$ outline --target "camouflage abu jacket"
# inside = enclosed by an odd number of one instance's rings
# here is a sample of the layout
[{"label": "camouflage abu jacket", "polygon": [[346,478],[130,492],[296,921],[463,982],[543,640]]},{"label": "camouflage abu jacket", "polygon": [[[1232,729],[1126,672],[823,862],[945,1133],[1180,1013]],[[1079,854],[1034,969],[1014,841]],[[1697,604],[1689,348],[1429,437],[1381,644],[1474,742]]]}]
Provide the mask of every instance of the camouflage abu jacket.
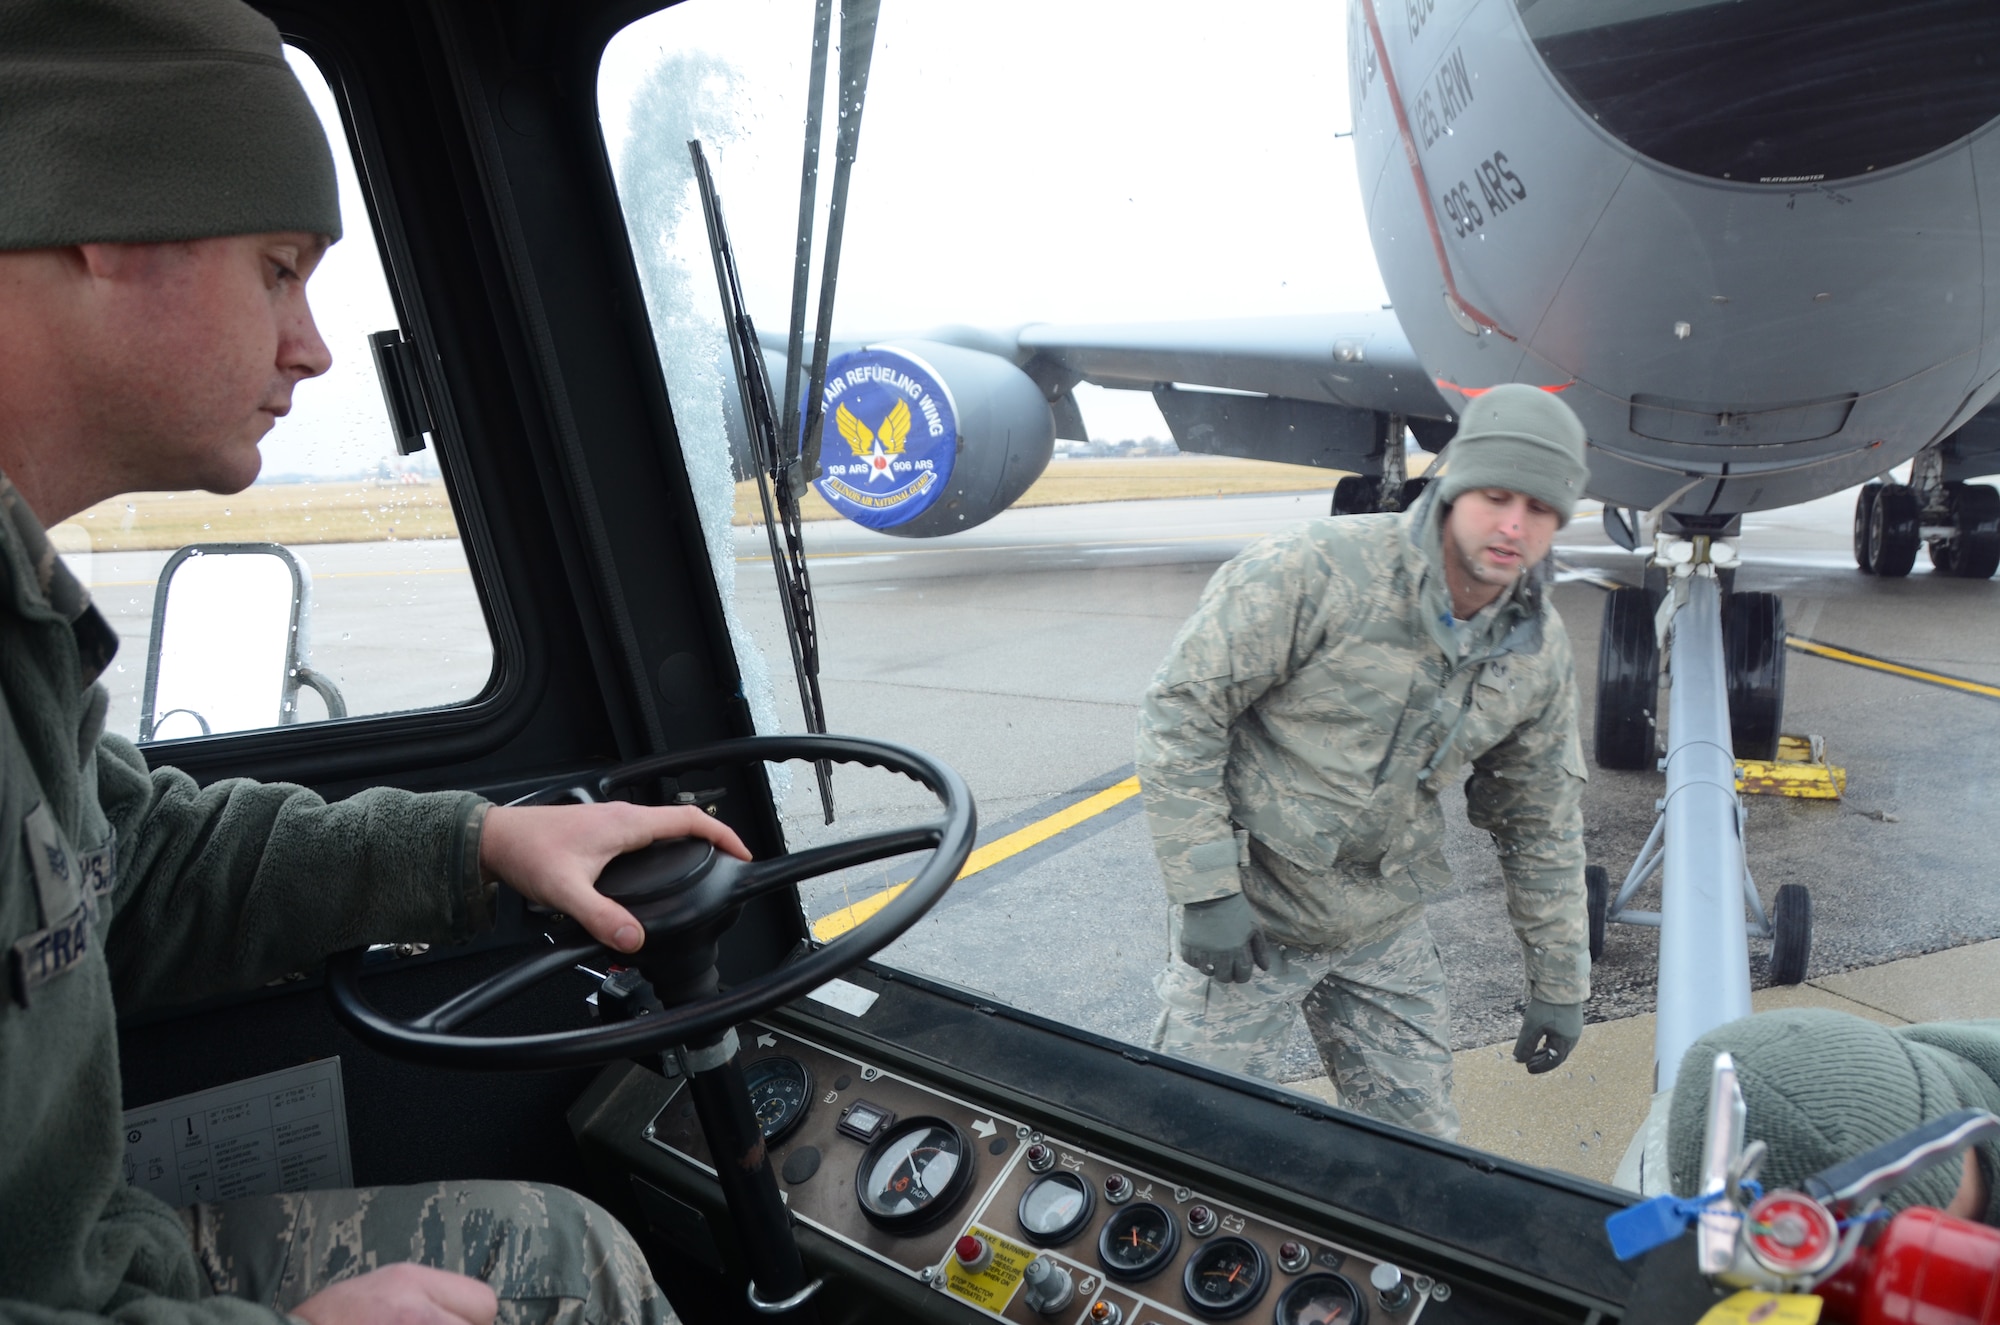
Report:
[{"label": "camouflage abu jacket", "polygon": [[1441,575],[1441,514],[1428,496],[1405,514],[1320,519],[1255,544],[1217,571],[1141,703],[1137,764],[1170,902],[1183,905],[1245,891],[1266,933],[1280,942],[1316,951],[1371,942],[1418,918],[1425,893],[1449,884],[1438,792],[1467,773],[1470,821],[1494,834],[1533,996],[1562,1005],[1586,1000],[1589,973],[1580,796],[1586,772],[1579,739],[1572,655],[1562,623],[1537,586],[1525,583],[1467,625],[1462,657]]}]

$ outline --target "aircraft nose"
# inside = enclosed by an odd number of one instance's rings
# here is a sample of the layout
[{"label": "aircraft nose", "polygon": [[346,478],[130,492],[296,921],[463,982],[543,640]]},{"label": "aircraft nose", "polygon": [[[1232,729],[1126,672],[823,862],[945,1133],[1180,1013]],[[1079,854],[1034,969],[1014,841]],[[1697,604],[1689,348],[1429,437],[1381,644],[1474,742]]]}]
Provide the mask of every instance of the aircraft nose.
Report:
[{"label": "aircraft nose", "polygon": [[1921,5],[1880,5],[1877,0],[1824,0],[1808,7],[1781,0],[1691,3],[1686,0],[1638,0],[1613,6],[1544,5],[1515,0],[1524,25],[1546,65],[1585,113],[1631,148],[1663,164],[1715,178],[1754,182],[1816,181],[1850,177],[1915,159],[1969,134],[2000,114],[2000,81],[1991,74],[2000,43],[2000,8],[1982,0],[1949,0]]}]

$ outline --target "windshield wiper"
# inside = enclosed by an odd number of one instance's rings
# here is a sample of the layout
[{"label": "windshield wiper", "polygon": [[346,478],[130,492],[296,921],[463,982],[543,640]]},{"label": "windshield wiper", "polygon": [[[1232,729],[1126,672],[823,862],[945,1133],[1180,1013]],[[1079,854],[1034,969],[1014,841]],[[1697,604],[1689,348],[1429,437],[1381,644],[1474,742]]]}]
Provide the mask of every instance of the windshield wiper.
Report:
[{"label": "windshield wiper", "polygon": [[[770,385],[755,328],[744,302],[740,279],[711,173],[699,140],[688,143],[702,202],[761,504],[807,732],[826,732],[823,700],[820,687],[816,619],[800,525],[799,496],[788,481],[787,460],[781,451]],[[826,824],[835,821],[828,761],[814,764]]]},{"label": "windshield wiper", "polygon": [[[820,471],[819,457],[832,315],[846,207],[879,14],[879,0],[845,0],[842,11],[835,171],[810,372],[801,384],[805,322],[832,0],[817,0],[783,407],[777,412],[760,345],[746,304],[713,179],[698,139],[688,142],[702,199],[761,502],[808,732],[825,733],[815,613],[803,544],[799,502]],[[814,765],[826,824],[835,818],[828,761]],[[802,386],[806,416],[800,415]]]}]

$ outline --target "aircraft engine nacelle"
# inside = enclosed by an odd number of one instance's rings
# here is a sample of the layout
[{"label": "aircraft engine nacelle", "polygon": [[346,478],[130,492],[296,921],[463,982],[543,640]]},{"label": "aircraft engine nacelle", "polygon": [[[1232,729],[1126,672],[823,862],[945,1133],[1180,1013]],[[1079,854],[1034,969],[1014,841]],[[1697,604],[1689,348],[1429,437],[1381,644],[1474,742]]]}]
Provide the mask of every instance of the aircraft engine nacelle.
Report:
[{"label": "aircraft engine nacelle", "polygon": [[912,538],[936,537],[975,527],[1007,508],[1043,473],[1052,455],[1056,424],[1039,386],[1011,362],[991,354],[930,341],[911,339],[873,343],[835,356],[829,363],[824,394],[825,417],[820,440],[821,475],[813,486],[842,517],[883,533]]}]

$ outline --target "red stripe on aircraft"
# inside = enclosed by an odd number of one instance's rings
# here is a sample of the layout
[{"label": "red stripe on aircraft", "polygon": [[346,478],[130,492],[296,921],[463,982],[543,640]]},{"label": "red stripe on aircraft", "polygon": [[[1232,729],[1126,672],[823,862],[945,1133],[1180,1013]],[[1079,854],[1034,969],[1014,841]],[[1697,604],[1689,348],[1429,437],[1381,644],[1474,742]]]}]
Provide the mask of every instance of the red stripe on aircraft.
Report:
[{"label": "red stripe on aircraft", "polygon": [[[1465,387],[1439,377],[1433,380],[1439,388],[1457,392],[1469,398],[1476,398],[1485,394],[1495,388],[1489,387]],[[1559,394],[1575,384],[1576,378],[1569,381],[1554,385],[1539,385],[1539,389],[1552,394]]]},{"label": "red stripe on aircraft", "polygon": [[1391,104],[1433,245],[1450,300],[1475,323],[1512,341],[1518,340],[1460,294],[1442,238],[1441,230],[1433,208],[1426,178],[1374,9],[1374,0],[1361,0],[1385,83],[1385,89]]}]

